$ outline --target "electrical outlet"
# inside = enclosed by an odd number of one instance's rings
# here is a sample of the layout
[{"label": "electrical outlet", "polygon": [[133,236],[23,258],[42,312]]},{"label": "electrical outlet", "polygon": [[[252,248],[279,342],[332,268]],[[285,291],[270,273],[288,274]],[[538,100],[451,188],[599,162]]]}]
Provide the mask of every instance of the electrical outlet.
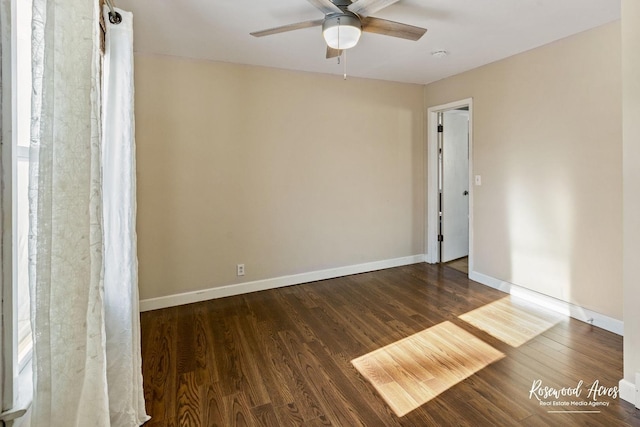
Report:
[{"label": "electrical outlet", "polygon": [[245,265],[243,264],[237,264],[237,276],[244,276],[245,274]]}]

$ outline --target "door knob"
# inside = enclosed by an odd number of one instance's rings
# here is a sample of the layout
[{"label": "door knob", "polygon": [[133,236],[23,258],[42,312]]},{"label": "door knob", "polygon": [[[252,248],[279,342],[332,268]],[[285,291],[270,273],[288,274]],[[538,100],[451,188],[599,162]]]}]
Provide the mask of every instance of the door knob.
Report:
[{"label": "door knob", "polygon": [[466,189],[463,193],[463,196],[465,196],[469,194],[469,193]]}]

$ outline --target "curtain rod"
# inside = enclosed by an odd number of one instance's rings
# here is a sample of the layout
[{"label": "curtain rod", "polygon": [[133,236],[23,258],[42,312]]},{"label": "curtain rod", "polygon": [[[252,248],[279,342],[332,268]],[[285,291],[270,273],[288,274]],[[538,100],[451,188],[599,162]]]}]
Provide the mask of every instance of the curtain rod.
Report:
[{"label": "curtain rod", "polygon": [[105,2],[109,9],[109,21],[113,24],[119,24],[122,22],[122,18],[120,14],[116,11],[115,10],[112,0],[105,0]]}]

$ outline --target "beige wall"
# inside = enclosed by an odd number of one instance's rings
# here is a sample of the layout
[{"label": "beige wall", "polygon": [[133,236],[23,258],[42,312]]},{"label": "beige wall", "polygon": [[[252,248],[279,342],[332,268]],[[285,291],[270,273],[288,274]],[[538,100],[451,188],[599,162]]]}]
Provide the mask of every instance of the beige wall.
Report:
[{"label": "beige wall", "polygon": [[[138,173],[138,231],[141,299],[145,299],[242,282],[420,254],[424,252],[424,123],[422,86],[351,78],[345,81],[338,77],[255,67],[137,55],[136,59],[136,126]],[[237,263],[246,264],[246,277],[236,278]]]},{"label": "beige wall", "polygon": [[623,133],[624,173],[623,177],[624,213],[624,368],[625,380],[635,384],[635,373],[640,372],[640,311],[637,306],[640,301],[640,121],[640,29],[640,3],[636,0],[622,0],[622,53],[623,75]]},{"label": "beige wall", "polygon": [[482,186],[474,188],[474,271],[555,297],[621,320],[622,316],[622,209],[621,74],[620,25],[618,21],[513,57],[428,85],[425,89],[426,108],[469,97],[473,97],[474,121],[474,174],[482,175]]}]

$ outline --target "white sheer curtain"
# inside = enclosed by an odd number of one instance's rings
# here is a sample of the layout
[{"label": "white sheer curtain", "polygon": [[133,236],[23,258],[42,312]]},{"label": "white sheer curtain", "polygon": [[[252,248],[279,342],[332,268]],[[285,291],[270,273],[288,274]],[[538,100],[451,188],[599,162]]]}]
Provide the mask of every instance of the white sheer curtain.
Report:
[{"label": "white sheer curtain", "polygon": [[104,280],[105,300],[107,374],[112,426],[138,425],[149,419],[145,411],[142,382],[139,313],[137,248],[135,224],[136,218],[136,177],[134,123],[133,40],[132,13],[117,9],[123,20],[118,24],[111,24],[105,9],[106,37],[103,76],[103,195],[105,263]]},{"label": "white sheer curtain", "polygon": [[[103,219],[105,203],[103,199],[100,82],[100,49],[99,8],[97,0],[33,0],[33,101],[32,138],[30,152],[30,278],[34,343],[34,393],[32,426],[136,426],[146,419],[142,397],[139,360],[139,333],[137,321],[137,283],[130,274],[128,286],[136,288],[127,294],[134,299],[122,310],[129,310],[128,318],[113,319],[112,291],[105,292],[103,277],[113,281],[107,264],[113,261],[104,249],[114,241],[105,237]],[[113,356],[120,351],[137,351],[137,356],[120,359]],[[119,367],[124,373],[114,374],[114,363],[133,365]],[[132,386],[140,390],[137,394],[124,395]],[[135,260],[135,244],[127,249]],[[118,343],[124,343],[123,348],[107,348]]]}]

